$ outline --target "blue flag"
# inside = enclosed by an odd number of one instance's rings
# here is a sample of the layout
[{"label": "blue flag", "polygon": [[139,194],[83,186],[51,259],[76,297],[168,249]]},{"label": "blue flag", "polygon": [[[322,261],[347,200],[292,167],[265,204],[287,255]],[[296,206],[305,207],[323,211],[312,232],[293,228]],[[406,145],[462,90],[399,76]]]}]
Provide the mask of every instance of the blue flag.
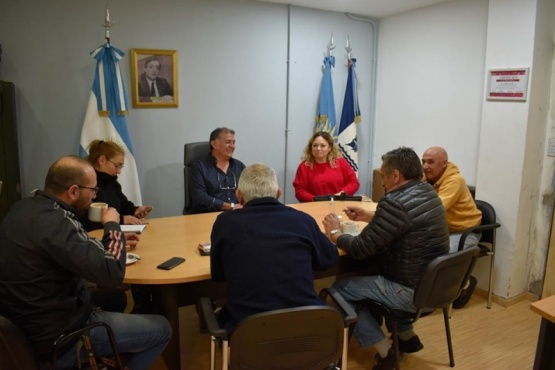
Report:
[{"label": "blue flag", "polygon": [[324,72],[321,86],[319,104],[316,119],[316,123],[315,132],[325,131],[336,137],[336,121],[335,106],[331,73],[331,67],[335,66],[335,56],[327,56],[324,60]]},{"label": "blue flag", "polygon": [[97,62],[94,81],[82,129],[80,141],[80,156],[84,157],[88,156],[88,146],[94,140],[111,140],[119,144],[125,151],[125,168],[118,177],[118,181],[122,186],[123,193],[133,202],[138,205],[142,204],[141,195],[136,164],[133,153],[133,149],[125,117],[128,112],[128,103],[125,85],[120,69],[119,62],[125,54],[120,50],[106,43],[90,53]]},{"label": "blue flag", "polygon": [[355,72],[356,62],[355,58],[348,60],[348,76],[342,113],[339,127],[338,144],[339,149],[343,156],[348,162],[350,164],[354,171],[358,173],[358,157],[357,134],[357,128],[356,124],[361,121],[356,85],[356,76]]}]

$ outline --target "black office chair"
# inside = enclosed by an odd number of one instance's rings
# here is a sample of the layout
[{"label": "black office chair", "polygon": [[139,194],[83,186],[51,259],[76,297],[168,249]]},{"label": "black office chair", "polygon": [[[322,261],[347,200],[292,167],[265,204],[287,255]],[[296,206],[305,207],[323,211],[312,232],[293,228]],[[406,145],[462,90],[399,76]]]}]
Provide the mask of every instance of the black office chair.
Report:
[{"label": "black office chair", "polygon": [[[28,340],[18,327],[4,316],[0,315],[0,369],[20,370],[39,369],[40,364],[31,351]],[[104,327],[108,334],[114,356],[115,363],[118,369],[124,369],[119,353],[113,332],[110,326],[102,322],[86,325],[88,326],[70,333],[61,335],[53,344],[53,347],[50,364],[51,369],[57,369],[58,352],[62,349],[65,349],[68,342],[76,337],[81,335],[91,329],[97,327]]]},{"label": "black office chair", "polygon": [[21,331],[9,320],[3,316],[0,315],[0,369],[12,369],[17,370],[38,369],[39,365],[30,349],[27,339]]},{"label": "black office chair", "polygon": [[184,205],[183,214],[189,214],[192,206],[192,201],[190,193],[191,181],[191,170],[190,165],[196,160],[206,155],[210,152],[211,148],[209,142],[195,142],[193,143],[189,143],[184,145]]},{"label": "black office chair", "polygon": [[[273,370],[286,369],[327,370],[335,369],[343,358],[344,370],[347,363],[347,330],[356,320],[356,313],[336,290],[329,288],[320,294],[325,298],[330,297],[336,306],[309,306],[275,310],[253,315],[241,321],[237,326],[232,336],[218,325],[212,302],[208,297],[201,298],[198,307],[205,330],[211,334],[211,348],[210,369],[214,370],[216,342],[222,342],[222,369],[242,369]],[[231,347],[231,356],[227,358]]]},{"label": "black office chair", "polygon": [[357,310],[367,309],[378,319],[385,318],[392,333],[393,345],[396,358],[396,369],[400,370],[400,363],[398,341],[398,322],[413,323],[422,317],[429,315],[436,309],[442,308],[443,312],[449,355],[451,367],[455,366],[449,321],[449,307],[457,297],[469,278],[480,252],[479,248],[475,246],[463,250],[443,255],[430,262],[415,289],[413,303],[417,310],[416,312],[409,312],[390,308],[383,303],[368,299],[360,302]]},{"label": "black office chair", "polygon": [[459,251],[463,249],[467,236],[471,233],[477,233],[481,232],[482,234],[479,244],[480,253],[479,257],[483,257],[490,256],[490,265],[488,291],[487,309],[491,309],[494,267],[494,263],[496,240],[496,229],[502,226],[496,222],[496,214],[494,208],[487,202],[480,200],[474,200],[478,208],[482,213],[481,225],[467,229],[461,236],[458,248]]}]

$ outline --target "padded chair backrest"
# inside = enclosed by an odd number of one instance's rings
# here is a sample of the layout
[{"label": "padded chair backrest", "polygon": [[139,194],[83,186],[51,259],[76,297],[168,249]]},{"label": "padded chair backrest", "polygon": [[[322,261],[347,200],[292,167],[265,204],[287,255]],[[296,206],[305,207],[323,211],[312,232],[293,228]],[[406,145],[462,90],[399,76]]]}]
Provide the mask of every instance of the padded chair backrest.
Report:
[{"label": "padded chair backrest", "polygon": [[455,300],[466,283],[479,256],[480,250],[476,245],[458,252],[450,253],[440,256],[430,262],[415,290],[413,303],[418,308],[443,308],[448,306]]},{"label": "padded chair backrest", "polygon": [[343,344],[344,322],[341,313],[336,309],[330,306],[307,306],[294,308],[271,311],[251,316],[239,323],[232,335],[230,343],[231,353],[230,369],[294,369],[319,370],[328,368],[332,364],[337,364],[342,354]]},{"label": "padded chair backrest", "polygon": [[362,201],[362,196],[352,195],[354,196],[349,196],[343,193],[339,196],[332,195],[314,196],[313,199],[314,202],[325,201],[330,201],[332,197],[336,200],[341,201]]},{"label": "padded chair backrest", "polygon": [[38,369],[39,365],[35,359],[30,349],[28,341],[22,332],[9,320],[3,316],[0,315],[0,369],[19,370]]},{"label": "padded chair backrest", "polygon": [[[496,214],[494,208],[488,203],[484,201],[480,200],[475,200],[477,207],[482,213],[482,218],[481,225],[492,224],[496,224]],[[482,230],[482,236],[479,242],[493,243],[494,237],[495,229],[490,229],[488,230]]]},{"label": "padded chair backrest", "polygon": [[192,201],[190,193],[191,175],[191,170],[190,165],[196,160],[206,155],[210,152],[210,142],[195,142],[193,143],[189,143],[184,145],[184,200],[184,207],[183,214],[187,214],[190,212],[192,205]]}]

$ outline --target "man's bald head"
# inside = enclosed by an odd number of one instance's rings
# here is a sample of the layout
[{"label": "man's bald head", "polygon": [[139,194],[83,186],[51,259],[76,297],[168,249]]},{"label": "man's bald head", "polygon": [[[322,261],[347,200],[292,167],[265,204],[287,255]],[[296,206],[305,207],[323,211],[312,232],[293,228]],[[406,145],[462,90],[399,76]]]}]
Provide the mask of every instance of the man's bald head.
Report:
[{"label": "man's bald head", "polygon": [[89,174],[94,173],[94,170],[90,163],[84,159],[77,156],[65,156],[60,158],[51,165],[48,171],[45,181],[45,191],[54,195],[59,195],[63,193],[71,186],[77,184],[85,184]]},{"label": "man's bald head", "polygon": [[441,178],[446,169],[448,161],[448,156],[446,151],[444,148],[436,146],[428,149],[424,152],[422,159],[422,165],[424,174],[428,182],[434,183]]}]

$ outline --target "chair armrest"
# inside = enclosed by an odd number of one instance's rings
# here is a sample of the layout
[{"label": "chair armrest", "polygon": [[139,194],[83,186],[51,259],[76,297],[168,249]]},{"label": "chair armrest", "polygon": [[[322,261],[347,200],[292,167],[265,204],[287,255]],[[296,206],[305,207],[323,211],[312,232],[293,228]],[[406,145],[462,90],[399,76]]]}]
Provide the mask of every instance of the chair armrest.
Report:
[{"label": "chair armrest", "polygon": [[358,195],[354,195],[350,196],[343,192],[337,199],[343,201],[362,201],[362,196]]},{"label": "chair armrest", "polygon": [[350,196],[345,193],[342,193],[342,194],[338,196],[333,194],[318,196],[314,196],[313,199],[314,202],[323,201],[330,201],[332,197],[334,200],[349,201],[362,201],[363,196],[357,195]]},{"label": "chair armrest", "polygon": [[117,366],[118,369],[124,369],[120,356],[119,352],[113,331],[111,327],[107,324],[103,322],[98,322],[89,324],[82,328],[69,333],[60,335],[54,343],[51,358],[51,364],[52,368],[56,368],[58,356],[58,352],[63,351],[69,350],[68,345],[75,342],[69,342],[74,338],[84,334],[85,334],[90,330],[97,327],[102,327],[106,330]]},{"label": "chair armrest", "polygon": [[211,335],[227,340],[228,335],[227,331],[219,326],[211,299],[207,297],[201,297],[197,305],[198,311],[200,317],[201,323],[205,324],[208,331]]},{"label": "chair armrest", "polygon": [[340,309],[342,314],[343,314],[345,326],[352,324],[357,321],[357,315],[355,311],[351,306],[337,290],[332,287],[322,289],[319,296],[325,301],[327,297],[330,297],[336,306],[336,307]]},{"label": "chair armrest", "polygon": [[486,230],[492,230],[500,227],[501,226],[498,222],[493,224],[488,224],[480,225],[473,227],[469,228],[463,232],[460,238],[458,247],[458,251],[460,251],[464,249],[465,240],[470,233],[475,233],[480,232]]},{"label": "chair armrest", "polygon": [[330,201],[332,197],[335,199],[337,198],[334,195],[330,194],[331,195],[314,196],[313,199],[314,202],[325,201]]}]

